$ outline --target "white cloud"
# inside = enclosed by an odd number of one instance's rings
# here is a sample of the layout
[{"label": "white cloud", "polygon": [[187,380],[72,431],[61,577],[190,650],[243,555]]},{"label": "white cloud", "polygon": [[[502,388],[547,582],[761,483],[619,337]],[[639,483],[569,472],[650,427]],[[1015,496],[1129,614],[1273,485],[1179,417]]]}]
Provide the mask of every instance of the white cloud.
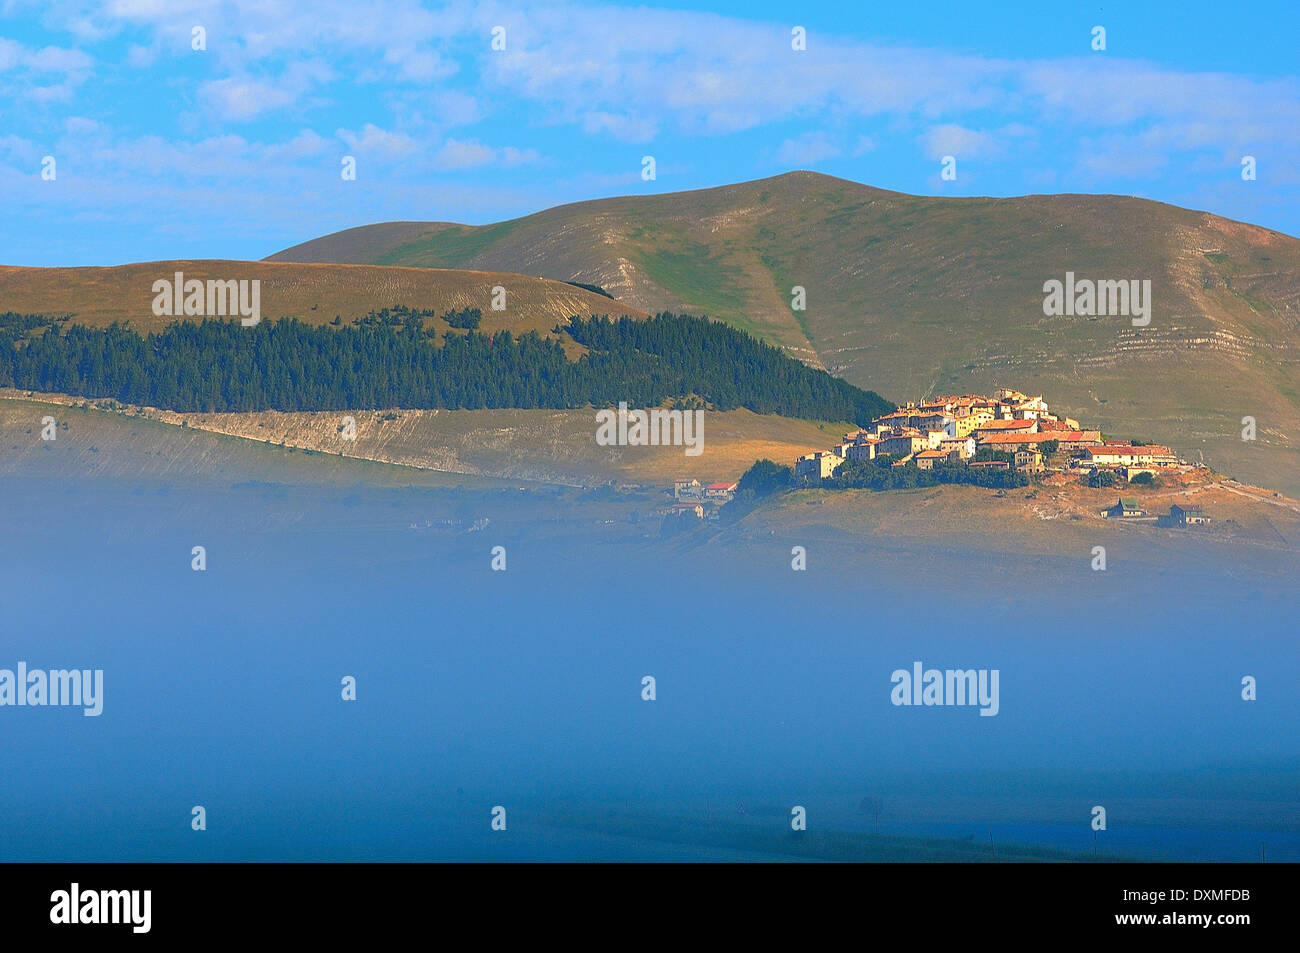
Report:
[{"label": "white cloud", "polygon": [[374,154],[391,158],[399,157],[410,153],[415,147],[415,142],[405,134],[386,131],[372,124],[366,123],[359,134],[347,129],[340,129],[336,133],[354,152]]},{"label": "white cloud", "polygon": [[41,72],[75,73],[89,70],[94,62],[91,57],[81,51],[50,46],[46,46],[36,51],[26,54],[23,59],[23,66],[30,70]]},{"label": "white cloud", "polygon": [[[933,125],[928,144],[948,141],[953,148],[988,156],[1023,135],[1046,120],[1071,127],[1100,129],[1118,124],[1178,123],[1186,147],[1242,138],[1247,129],[1267,129],[1271,140],[1300,143],[1300,84],[1294,79],[1268,81],[1217,73],[1194,73],[1117,58],[1087,57],[1057,61],[999,59],[924,48],[900,48],[813,32],[807,52],[790,51],[788,26],[686,11],[532,3],[517,15],[506,54],[482,54],[484,78],[511,98],[537,104],[548,121],[574,123],[589,134],[607,133],[627,142],[647,142],[667,127],[689,135],[721,135],[779,122],[820,118],[901,119]],[[975,112],[986,118],[997,134],[966,127]],[[478,19],[483,31],[497,12],[483,12]]]},{"label": "white cloud", "polygon": [[151,67],[157,61],[159,53],[157,47],[134,44],[128,49],[127,64],[133,68],[142,70]]},{"label": "white cloud", "polygon": [[4,81],[0,86],[0,99],[8,99],[11,113],[14,106],[26,102],[42,106],[52,103],[69,101],[92,74],[95,61],[87,54],[79,50],[49,45],[36,50],[0,36],[0,74],[6,74]]},{"label": "white cloud", "polygon": [[248,120],[291,103],[295,100],[294,94],[272,81],[243,77],[233,77],[204,83],[200,88],[200,95],[204,102],[224,119],[239,121]]},{"label": "white cloud", "polygon": [[453,139],[448,141],[433,157],[434,168],[450,170],[462,170],[490,164],[496,159],[495,150],[476,141],[458,141]]},{"label": "white cloud", "polygon": [[501,150],[500,161],[504,166],[509,167],[534,164],[541,158],[537,150],[529,148],[522,150],[512,146],[506,146]]},{"label": "white cloud", "polygon": [[959,159],[967,159],[985,157],[997,150],[996,142],[989,133],[970,129],[954,124],[944,124],[931,128],[923,137],[923,144],[927,155],[933,159],[940,159],[945,156],[953,156]]},{"label": "white cloud", "polygon": [[589,135],[608,134],[618,140],[626,142],[643,143],[653,140],[659,130],[655,121],[614,113],[597,111],[587,113],[582,119],[582,130]]},{"label": "white cloud", "polygon": [[0,152],[8,161],[23,165],[33,164],[40,160],[42,153],[37,144],[27,139],[14,135],[0,136]]},{"label": "white cloud", "polygon": [[330,144],[329,140],[310,129],[303,129],[288,143],[266,146],[266,152],[269,158],[290,160],[314,157],[320,155],[328,149]]},{"label": "white cloud", "polygon": [[0,36],[0,71],[20,69],[28,72],[78,74],[87,72],[94,66],[94,60],[87,54],[79,50],[48,45],[39,49],[33,49]]},{"label": "white cloud", "polygon": [[101,129],[101,124],[95,120],[79,116],[70,116],[64,122],[64,127],[68,134],[75,136],[87,136]]},{"label": "white cloud", "polygon": [[509,167],[537,163],[541,157],[534,149],[521,149],[511,146],[497,148],[486,145],[476,140],[465,141],[450,139],[433,155],[432,168],[449,171],[469,169],[494,165]]},{"label": "white cloud", "polygon": [[962,159],[987,159],[1005,156],[1015,140],[1020,140],[1017,145],[1023,145],[1023,141],[1034,139],[1035,129],[1021,123],[1009,123],[993,130],[978,130],[950,123],[931,127],[921,138],[923,149],[930,158],[937,160],[949,155]]},{"label": "white cloud", "polygon": [[245,74],[207,82],[200,86],[200,99],[220,117],[232,121],[247,121],[296,103],[307,93],[335,78],[334,70],[318,58],[295,63],[277,77],[255,76]]},{"label": "white cloud", "polygon": [[[112,219],[112,199],[158,205],[161,196],[238,194],[277,208],[314,210],[302,183],[312,183],[333,201],[340,147],[402,166],[350,184],[350,196],[365,197],[348,214],[381,215],[389,196],[445,198],[448,193],[422,192],[421,172],[558,166],[556,177],[532,183],[527,175],[483,175],[485,207],[535,206],[552,193],[568,200],[592,188],[643,189],[637,159],[655,153],[663,182],[670,164],[733,148],[729,135],[751,131],[746,159],[796,167],[872,153],[885,163],[918,147],[930,160],[956,154],[990,178],[995,163],[1012,169],[1026,188],[1105,186],[1173,168],[1193,182],[1222,173],[1231,180],[1241,154],[1256,154],[1271,183],[1290,175],[1300,143],[1300,81],[1187,71],[1108,55],[1061,60],[1003,59],[864,41],[842,31],[812,32],[805,53],[790,50],[789,26],[701,12],[532,0],[457,0],[426,10],[419,0],[313,0],[311,4],[257,0],[69,0],[40,11],[51,42],[27,45],[0,37],[0,97],[6,119],[0,157],[77,147],[83,151],[77,182],[95,178],[100,211]],[[189,30],[196,22],[208,28],[208,51],[192,54]],[[508,26],[508,50],[490,51],[490,28]],[[111,61],[114,85],[86,82]],[[628,172],[599,174],[622,164],[610,142],[628,158]],[[468,194],[476,183],[468,174],[454,183]]]},{"label": "white cloud", "polygon": [[807,168],[825,160],[843,155],[843,151],[825,132],[813,131],[799,137],[785,139],[777,150],[775,158],[780,165],[792,168]]}]

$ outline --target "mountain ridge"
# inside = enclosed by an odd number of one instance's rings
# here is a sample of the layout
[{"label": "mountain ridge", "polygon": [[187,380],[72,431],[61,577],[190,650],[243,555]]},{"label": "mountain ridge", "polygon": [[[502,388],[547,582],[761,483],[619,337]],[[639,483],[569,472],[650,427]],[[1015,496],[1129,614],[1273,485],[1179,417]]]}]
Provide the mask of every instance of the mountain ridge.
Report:
[{"label": "mountain ridge", "polygon": [[[160,331],[178,317],[153,315],[153,281],[160,279],[171,281],[178,270],[188,279],[248,279],[261,281],[261,313],[265,319],[291,315],[309,323],[351,322],[371,312],[398,305],[444,311],[477,307],[482,313],[482,331],[548,332],[574,314],[649,317],[643,311],[567,283],[523,275],[486,270],[409,268],[340,263],[294,263],[209,259],[181,259],[98,267],[44,268],[0,265],[0,311],[52,315],[73,314],[73,322],[99,328],[118,320],[144,333]],[[506,288],[505,311],[492,310],[493,287]]]},{"label": "mountain ridge", "polygon": [[[938,393],[987,393],[1000,384],[1049,395],[1054,405],[1121,435],[1160,438],[1192,454],[1202,450],[1216,467],[1271,486],[1300,487],[1300,240],[1268,228],[1132,196],[1073,193],[1005,198],[913,196],[805,171],[709,189],[579,201],[493,224],[407,223],[383,233],[368,225],[297,245],[271,256],[274,261],[323,254],[406,266],[496,268],[599,285],[633,308],[704,314],[739,326],[858,385],[908,400]],[[1149,327],[1134,327],[1127,316],[1054,317],[1043,314],[1044,283],[1070,273],[1098,280],[1151,280],[1154,312]],[[1240,439],[1246,416],[1259,421],[1256,441]],[[806,311],[792,309],[792,288],[806,289]]]}]

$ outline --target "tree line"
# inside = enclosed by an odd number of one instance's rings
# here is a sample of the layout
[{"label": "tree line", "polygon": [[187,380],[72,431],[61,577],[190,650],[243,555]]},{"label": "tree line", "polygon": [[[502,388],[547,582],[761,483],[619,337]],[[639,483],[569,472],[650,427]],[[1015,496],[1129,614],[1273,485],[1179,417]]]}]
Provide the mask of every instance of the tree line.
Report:
[{"label": "tree line", "polygon": [[822,370],[816,370],[787,355],[784,351],[724,323],[692,316],[664,312],[645,320],[606,317],[572,318],[567,326],[555,328],[594,351],[643,355],[648,371],[677,379],[679,392],[698,394],[715,405],[744,406],[756,412],[832,421],[850,421],[861,427],[897,407],[873,391],[863,390]]},{"label": "tree line", "polygon": [[894,467],[887,455],[875,460],[847,460],[829,477],[821,481],[821,485],[833,488],[863,488],[875,490],[905,489],[950,484],[966,484],[989,488],[1016,488],[1030,485],[1027,473],[1010,468],[1003,470],[990,467],[971,467],[965,463],[936,463],[932,469],[921,470],[913,460],[902,466]]},{"label": "tree line", "polygon": [[791,489],[816,485],[830,489],[864,488],[879,491],[935,486],[945,484],[967,484],[990,488],[1017,488],[1029,485],[1030,479],[1026,473],[1012,469],[972,468],[965,464],[938,463],[930,470],[921,470],[913,461],[896,468],[887,454],[875,460],[845,460],[832,475],[816,483],[805,478],[798,478],[790,467],[779,465],[768,459],[757,460],[740,478],[734,498],[721,509],[722,522],[735,522],[754,510],[767,498]]},{"label": "tree line", "polygon": [[[644,320],[575,317],[555,330],[588,348],[576,361],[567,358],[560,338],[528,333],[439,332],[423,325],[432,312],[397,307],[336,328],[284,318],[247,327],[231,321],[178,322],[144,336],[120,323],[98,329],[33,315],[0,315],[0,385],[148,405],[183,412],[297,411],[406,408],[575,408],[626,403],[633,407],[655,407],[669,401],[700,400],[719,411],[745,407],[758,413],[863,423],[894,408],[881,397],[805,365],[776,348],[724,324],[685,315],[663,314]],[[476,309],[443,314],[448,325],[477,325]]]}]

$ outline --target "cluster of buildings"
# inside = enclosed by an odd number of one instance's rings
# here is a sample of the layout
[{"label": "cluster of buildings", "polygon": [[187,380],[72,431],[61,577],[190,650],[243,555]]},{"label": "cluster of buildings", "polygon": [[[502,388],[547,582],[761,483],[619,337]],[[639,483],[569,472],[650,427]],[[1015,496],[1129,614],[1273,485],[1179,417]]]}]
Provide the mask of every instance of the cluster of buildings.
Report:
[{"label": "cluster of buildings", "polygon": [[[1013,469],[1032,474],[1073,472],[1086,477],[1100,471],[1113,474],[1117,480],[1132,482],[1141,475],[1194,469],[1168,446],[1105,440],[1100,430],[1084,428],[1077,419],[1051,412],[1041,395],[1029,396],[1010,388],[998,388],[991,397],[979,395],[941,396],[918,403],[909,403],[871,421],[868,426],[846,433],[836,446],[797,458],[794,477],[816,483],[830,477],[847,461],[865,460],[929,470],[940,464],[999,470]],[[682,478],[672,482],[673,502],[660,511],[664,515],[693,515],[700,519],[716,518],[718,508],[735,497],[736,481],[704,484],[697,479]],[[1161,523],[1186,527],[1209,522],[1199,506],[1175,505],[1168,516],[1159,516]],[[1106,512],[1109,517],[1153,519],[1131,497],[1123,497]]]},{"label": "cluster of buildings", "polygon": [[715,516],[718,508],[733,499],[739,484],[735,481],[702,484],[698,479],[680,478],[673,481],[672,492],[674,503],[660,511],[662,515],[673,515],[690,514],[702,519]]},{"label": "cluster of buildings", "polygon": [[1110,519],[1154,521],[1159,525],[1179,527],[1183,528],[1208,524],[1210,519],[1201,505],[1188,503],[1170,505],[1170,512],[1166,515],[1152,516],[1145,511],[1136,498],[1120,497],[1116,504],[1108,508],[1104,514]]},{"label": "cluster of buildings", "polygon": [[[1029,396],[1010,388],[999,388],[991,398],[980,395],[942,396],[907,405],[873,420],[869,426],[846,434],[837,446],[801,456],[796,462],[795,475],[816,482],[831,476],[846,460],[875,460],[886,456],[895,467],[914,462],[919,469],[930,469],[940,463],[1040,473],[1050,469],[1108,470],[1129,481],[1141,473],[1182,468],[1186,466],[1168,446],[1107,442],[1099,430],[1084,429],[1075,419],[1052,413],[1041,395]],[[1045,463],[1045,448],[1065,455],[1065,466],[1048,467]],[[984,449],[997,452],[981,454]]]}]

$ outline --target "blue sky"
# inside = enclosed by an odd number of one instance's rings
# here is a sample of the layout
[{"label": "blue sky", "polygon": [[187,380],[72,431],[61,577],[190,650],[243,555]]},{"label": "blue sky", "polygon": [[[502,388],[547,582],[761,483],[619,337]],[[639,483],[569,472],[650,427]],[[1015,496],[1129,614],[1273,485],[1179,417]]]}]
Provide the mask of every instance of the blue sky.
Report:
[{"label": "blue sky", "polygon": [[[589,197],[706,187],[808,168],[890,189],[920,194],[1007,195],[1047,192],[1107,192],[1144,196],[1300,234],[1300,3],[1139,3],[774,4],[461,3],[216,0],[0,1],[0,264],[87,265],[169,258],[256,258],[338,228],[389,220],[494,221]],[[944,155],[957,159],[956,181],[939,177]],[[791,50],[791,28],[806,27],[807,49]],[[1240,162],[1254,155],[1258,178],[1243,182]],[[644,155],[656,158],[656,181],[640,178]],[[1106,29],[1106,51],[1092,50],[1093,27]],[[341,162],[356,157],[356,181],[341,178]],[[495,26],[505,27],[505,50],[491,49]],[[192,50],[194,27],[205,30],[206,50]],[[45,156],[55,158],[53,181],[40,176]]]}]

